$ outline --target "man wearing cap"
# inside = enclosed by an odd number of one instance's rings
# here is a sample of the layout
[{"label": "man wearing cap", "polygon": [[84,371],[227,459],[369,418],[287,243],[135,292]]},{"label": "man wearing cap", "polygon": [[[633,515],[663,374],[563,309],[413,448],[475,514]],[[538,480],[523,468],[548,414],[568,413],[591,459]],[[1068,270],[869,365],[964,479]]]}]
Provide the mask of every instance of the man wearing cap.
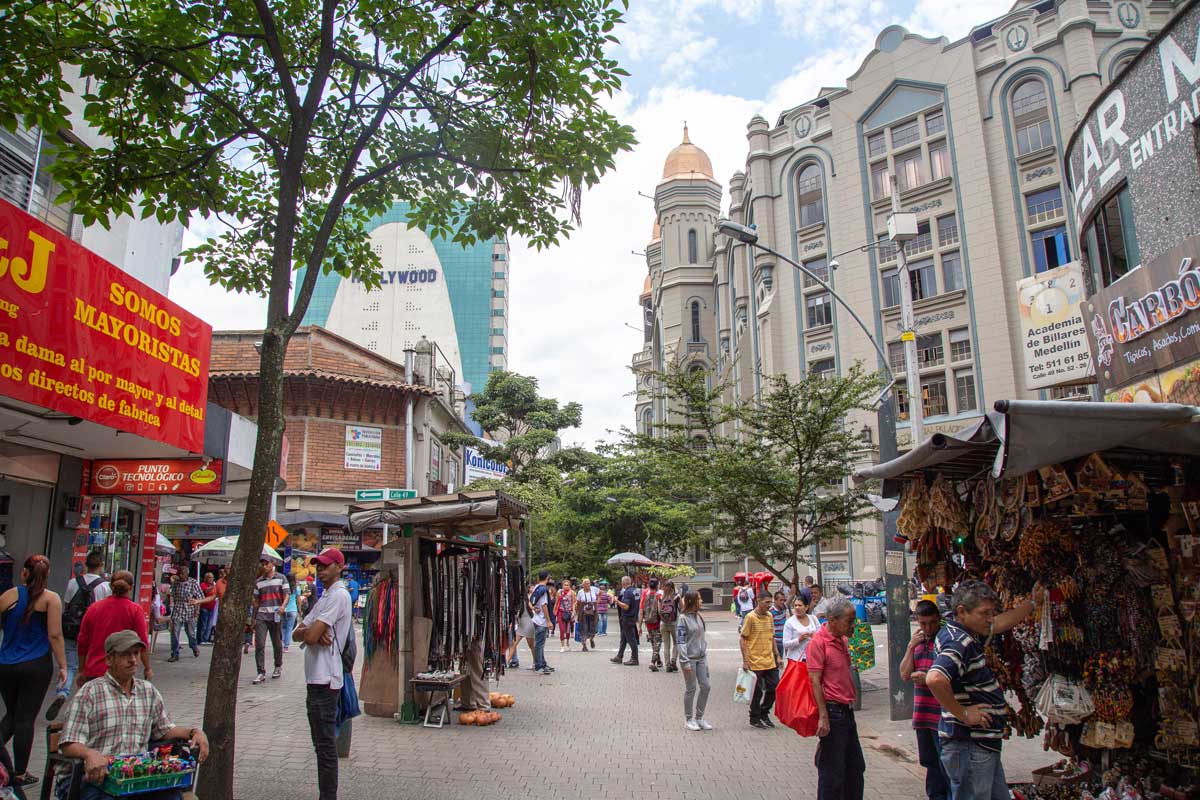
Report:
[{"label": "man wearing cap", "polygon": [[[111,796],[98,789],[107,771],[107,756],[144,752],[153,740],[186,739],[201,763],[208,757],[209,743],[202,730],[174,725],[167,715],[162,697],[153,684],[133,677],[145,646],[139,634],[131,630],[122,630],[109,635],[104,642],[107,671],[103,676],[84,685],[68,707],[65,723],[59,739],[61,752],[66,756],[83,759],[86,782],[80,794],[80,800],[106,800]],[[178,788],[139,795],[140,800],[179,800],[182,796]],[[58,798],[66,798],[68,781],[61,780],[57,789]]]},{"label": "man wearing cap", "polygon": [[343,554],[337,549],[327,548],[311,560],[324,591],[313,607],[293,633],[293,640],[301,644],[305,654],[304,664],[307,689],[306,706],[311,736],[317,759],[319,800],[336,800],[338,785],[338,763],[336,747],[336,731],[338,704],[343,684],[342,648],[350,633],[352,612],[351,597],[340,579],[345,563]]}]

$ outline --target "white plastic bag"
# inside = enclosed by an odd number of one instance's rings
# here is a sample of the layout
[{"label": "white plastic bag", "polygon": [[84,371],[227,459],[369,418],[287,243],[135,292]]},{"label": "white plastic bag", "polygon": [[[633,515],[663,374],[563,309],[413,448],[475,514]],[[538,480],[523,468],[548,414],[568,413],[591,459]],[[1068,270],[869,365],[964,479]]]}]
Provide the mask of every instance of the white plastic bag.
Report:
[{"label": "white plastic bag", "polygon": [[740,667],[734,690],[734,695],[733,699],[735,703],[746,704],[751,703],[757,677],[754,672]]},{"label": "white plastic bag", "polygon": [[1047,722],[1062,725],[1068,725],[1080,723],[1094,713],[1094,704],[1087,689],[1080,683],[1059,674],[1053,674],[1044,683],[1038,692],[1035,702],[1036,710]]}]

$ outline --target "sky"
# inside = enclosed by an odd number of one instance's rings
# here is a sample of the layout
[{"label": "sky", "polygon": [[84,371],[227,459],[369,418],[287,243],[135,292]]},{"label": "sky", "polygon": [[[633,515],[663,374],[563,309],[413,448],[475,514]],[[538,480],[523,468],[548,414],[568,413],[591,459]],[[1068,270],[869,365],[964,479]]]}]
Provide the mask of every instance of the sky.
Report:
[{"label": "sky", "polygon": [[[519,239],[511,239],[509,369],[537,378],[543,395],[583,404],[583,426],[562,433],[564,446],[616,439],[620,427],[633,425],[633,378],[629,368],[631,356],[643,347],[638,299],[647,271],[643,250],[650,239],[654,220],[653,194],[668,152],[680,142],[685,120],[693,143],[705,150],[712,160],[716,180],[723,185],[746,162],[746,125],[757,112],[774,125],[780,112],[815,98],[821,86],[842,86],[870,51],[881,29],[897,23],[918,34],[960,39],[975,26],[1007,13],[1014,0],[631,0],[615,56],[631,75],[610,106],[620,120],[634,127],[639,145],[617,157],[615,169],[583,197],[581,226],[559,247],[538,252]],[[220,330],[262,327],[266,301],[210,286],[197,265],[184,265],[171,282],[170,297]],[[195,244],[202,230],[190,231],[185,244]]]}]

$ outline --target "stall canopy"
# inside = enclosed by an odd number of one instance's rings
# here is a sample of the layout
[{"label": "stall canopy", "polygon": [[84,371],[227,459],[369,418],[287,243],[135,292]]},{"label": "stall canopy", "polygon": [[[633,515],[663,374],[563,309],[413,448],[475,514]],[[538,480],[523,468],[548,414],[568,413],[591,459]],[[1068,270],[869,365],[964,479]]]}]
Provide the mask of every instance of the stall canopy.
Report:
[{"label": "stall canopy", "polygon": [[1104,451],[1119,451],[1198,456],[1200,447],[1200,408],[1191,405],[1008,400],[995,402],[994,410],[966,429],[953,435],[936,434],[899,458],[858,471],[854,477],[856,483],[882,479],[884,496],[895,496],[900,486],[893,480],[920,470],[935,471],[952,479],[965,479],[989,472],[994,478],[1017,477],[1039,468]]},{"label": "stall canopy", "polygon": [[654,566],[658,563],[640,554],[632,552],[622,552],[610,558],[606,562],[608,566],[641,566],[643,567]]},{"label": "stall canopy", "polygon": [[528,513],[526,506],[516,499],[497,490],[487,490],[349,506],[349,529],[354,533],[383,525],[400,526],[411,525],[424,528],[442,528],[466,535],[492,532],[504,529],[517,529]]}]

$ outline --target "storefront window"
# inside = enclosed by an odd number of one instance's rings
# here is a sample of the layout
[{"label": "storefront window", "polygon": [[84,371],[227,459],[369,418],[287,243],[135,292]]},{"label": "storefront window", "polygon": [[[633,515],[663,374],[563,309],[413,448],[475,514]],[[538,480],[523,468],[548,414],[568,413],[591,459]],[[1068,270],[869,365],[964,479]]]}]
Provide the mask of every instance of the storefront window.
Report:
[{"label": "storefront window", "polygon": [[1084,240],[1089,264],[1099,272],[1103,286],[1110,285],[1140,263],[1140,256],[1134,230],[1128,187],[1122,189],[1104,203],[1084,231]]}]

